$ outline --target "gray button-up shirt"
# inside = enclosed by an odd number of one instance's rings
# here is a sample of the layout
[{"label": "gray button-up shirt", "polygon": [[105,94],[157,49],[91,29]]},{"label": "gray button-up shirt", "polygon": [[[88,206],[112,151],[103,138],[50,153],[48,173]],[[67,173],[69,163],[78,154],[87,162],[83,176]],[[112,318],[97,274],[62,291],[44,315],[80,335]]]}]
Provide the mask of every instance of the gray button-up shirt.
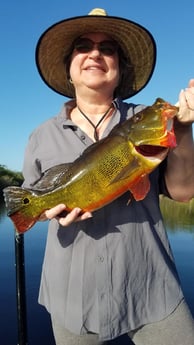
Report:
[{"label": "gray button-up shirt", "polygon": [[[74,223],[67,227],[61,227],[55,219],[50,222],[43,266],[39,298],[39,302],[43,304],[61,326],[77,334],[82,334],[88,331],[94,332],[99,334],[100,339],[107,340],[112,339],[143,325],[164,318],[175,309],[182,298],[182,293],[168,240],[163,224],[159,207],[159,195],[158,168],[150,175],[151,185],[150,191],[144,200],[139,202],[133,201],[128,205],[129,193],[125,194],[110,204],[93,213],[93,217],[84,221]],[[92,145],[92,140],[75,125],[67,116],[67,112],[72,105],[72,101],[65,104],[60,113],[43,124],[32,133],[26,150],[23,173],[25,179],[24,186],[28,187],[40,178],[41,174],[49,168],[60,163],[71,162],[79,156],[87,146]],[[104,133],[105,137],[117,123],[131,116],[143,107],[115,100],[115,111]],[[87,198],[87,187],[85,191]]]}]

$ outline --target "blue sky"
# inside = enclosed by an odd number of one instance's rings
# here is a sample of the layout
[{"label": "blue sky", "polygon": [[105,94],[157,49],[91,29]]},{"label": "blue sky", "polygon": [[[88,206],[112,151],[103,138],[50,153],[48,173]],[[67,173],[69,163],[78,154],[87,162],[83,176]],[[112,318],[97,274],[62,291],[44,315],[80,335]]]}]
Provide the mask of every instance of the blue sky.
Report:
[{"label": "blue sky", "polygon": [[152,1],[138,0],[134,1],[126,0],[115,1],[105,0],[98,1],[90,0],[73,0],[69,1],[59,0],[50,1],[42,0],[25,1],[27,0],[7,0],[0,3],[0,39],[1,45],[0,62],[0,102],[1,114],[0,137],[0,163],[12,170],[21,171],[22,169],[24,151],[29,135],[33,129],[48,118],[58,113],[66,99],[54,92],[45,85],[39,76],[35,64],[34,54],[37,41],[42,32],[54,23],[68,17],[87,14],[93,8],[98,7],[105,8],[109,14],[124,17],[137,22],[144,26],[152,33],[155,38],[158,48],[156,69],[151,80],[144,90],[129,100],[135,103],[152,104],[156,97],[161,97],[173,103],[177,101],[179,91],[187,86],[189,79],[194,77],[194,49],[193,26],[194,0],[189,0],[185,3],[176,1],[164,0]]}]

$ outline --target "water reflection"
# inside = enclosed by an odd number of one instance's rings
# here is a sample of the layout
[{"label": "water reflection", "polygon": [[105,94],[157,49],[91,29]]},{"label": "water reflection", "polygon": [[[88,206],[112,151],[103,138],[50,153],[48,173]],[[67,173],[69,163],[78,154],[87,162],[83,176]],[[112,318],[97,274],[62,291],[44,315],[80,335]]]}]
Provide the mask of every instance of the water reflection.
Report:
[{"label": "water reflection", "polygon": [[[54,341],[49,316],[45,309],[37,303],[40,278],[47,231],[47,223],[42,222],[37,224],[32,230],[25,234],[24,238],[25,256],[26,286],[28,335],[29,344],[33,344],[40,345],[45,344],[54,345]],[[0,318],[1,322],[0,333],[0,344],[5,345],[9,345],[18,344],[17,339],[17,317],[16,294],[16,277],[15,254],[15,234],[14,227],[10,219],[6,215],[4,204],[0,203],[0,283]]]},{"label": "water reflection", "polygon": [[190,232],[194,232],[194,197],[191,201],[187,202],[178,202],[170,199],[164,196],[160,196],[160,205],[164,220],[165,223],[169,231],[179,231],[181,227],[182,231]]},{"label": "water reflection", "polygon": [[[178,203],[164,197],[160,197],[161,209],[167,229],[170,242],[186,299],[194,316],[194,277],[193,273],[194,269],[194,200],[188,203]],[[47,223],[43,222],[38,222],[33,228],[25,234],[25,257],[26,279],[27,301],[28,334],[29,344],[40,345],[44,344],[54,345],[49,316],[45,310],[37,303],[40,277],[43,258],[47,231]],[[17,343],[17,330],[16,297],[15,268],[14,228],[12,222],[6,215],[4,204],[0,202],[0,303],[0,317],[1,321],[0,334],[0,344],[12,345]]]},{"label": "water reflection", "polygon": [[0,198],[0,223],[1,221],[6,214],[6,212],[4,202],[2,198]]}]

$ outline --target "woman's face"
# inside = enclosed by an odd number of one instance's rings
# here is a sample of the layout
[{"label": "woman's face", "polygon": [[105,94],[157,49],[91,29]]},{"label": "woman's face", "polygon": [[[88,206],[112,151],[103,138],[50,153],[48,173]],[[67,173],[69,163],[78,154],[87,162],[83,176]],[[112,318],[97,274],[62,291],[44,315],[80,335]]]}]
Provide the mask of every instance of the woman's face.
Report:
[{"label": "woman's face", "polygon": [[116,43],[108,35],[101,33],[91,33],[82,35],[76,42],[71,58],[70,69],[70,75],[77,94],[78,90],[87,91],[87,89],[92,89],[96,91],[106,92],[113,96],[114,91],[118,84],[119,80],[119,61]]}]

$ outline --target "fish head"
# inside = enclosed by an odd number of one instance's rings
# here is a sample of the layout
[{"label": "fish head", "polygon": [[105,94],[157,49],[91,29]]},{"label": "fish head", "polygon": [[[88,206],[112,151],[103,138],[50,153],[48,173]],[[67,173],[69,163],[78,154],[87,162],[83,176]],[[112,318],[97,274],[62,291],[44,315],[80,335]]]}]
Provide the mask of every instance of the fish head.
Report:
[{"label": "fish head", "polygon": [[128,131],[130,138],[135,145],[156,145],[170,148],[176,146],[176,140],[173,127],[173,119],[178,112],[178,107],[174,106],[160,98],[157,98],[155,102],[152,106],[147,107],[133,116],[130,120]]},{"label": "fish head", "polygon": [[173,119],[176,115],[178,111],[177,107],[167,102],[160,98],[157,98],[155,102],[152,106],[147,107],[133,116],[129,121],[128,128],[126,125],[127,135],[129,140],[133,146],[133,149],[136,154],[140,154],[150,165],[158,165],[163,160],[164,160],[168,153],[170,148],[176,147],[176,139],[173,126]]}]

